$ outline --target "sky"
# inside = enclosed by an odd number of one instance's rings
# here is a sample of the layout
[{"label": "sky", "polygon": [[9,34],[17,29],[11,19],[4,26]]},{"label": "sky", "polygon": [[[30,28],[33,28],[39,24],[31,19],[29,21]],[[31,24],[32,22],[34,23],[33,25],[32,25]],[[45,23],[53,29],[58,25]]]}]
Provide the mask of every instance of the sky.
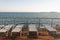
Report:
[{"label": "sky", "polygon": [[60,0],[0,0],[0,12],[60,12]]}]

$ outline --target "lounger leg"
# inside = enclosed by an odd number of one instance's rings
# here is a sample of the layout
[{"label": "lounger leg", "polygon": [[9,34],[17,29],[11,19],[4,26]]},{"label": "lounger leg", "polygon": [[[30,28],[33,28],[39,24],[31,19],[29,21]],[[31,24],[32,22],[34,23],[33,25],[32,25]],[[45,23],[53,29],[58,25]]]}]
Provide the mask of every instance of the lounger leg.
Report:
[{"label": "lounger leg", "polygon": [[20,33],[20,36],[22,36],[22,30]]},{"label": "lounger leg", "polygon": [[12,33],[11,31],[11,35],[12,37]]},{"label": "lounger leg", "polygon": [[8,36],[8,32],[6,32],[6,36]]}]

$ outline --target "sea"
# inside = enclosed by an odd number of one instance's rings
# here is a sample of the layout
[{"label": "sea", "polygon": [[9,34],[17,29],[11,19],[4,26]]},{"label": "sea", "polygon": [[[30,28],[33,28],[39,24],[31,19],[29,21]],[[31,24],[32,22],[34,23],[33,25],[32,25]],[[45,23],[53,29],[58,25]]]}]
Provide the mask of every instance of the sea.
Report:
[{"label": "sea", "polygon": [[[30,20],[26,19],[20,19],[18,18],[60,18],[60,12],[0,12],[0,24],[19,24],[23,23],[28,24],[26,23],[31,23],[40,24],[38,23],[43,24],[51,24],[51,19],[41,19],[40,21],[37,19],[28,19]],[[60,24],[60,19],[55,19],[57,20],[54,19],[53,22],[53,24]],[[15,18],[15,19],[14,20],[14,18]]]}]

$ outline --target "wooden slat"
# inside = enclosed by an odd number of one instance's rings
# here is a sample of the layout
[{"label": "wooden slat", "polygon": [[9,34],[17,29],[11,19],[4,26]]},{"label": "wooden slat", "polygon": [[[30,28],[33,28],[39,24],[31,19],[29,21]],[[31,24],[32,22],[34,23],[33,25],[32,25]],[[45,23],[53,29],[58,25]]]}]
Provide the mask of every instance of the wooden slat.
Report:
[{"label": "wooden slat", "polygon": [[48,25],[43,26],[49,31],[55,31],[56,33],[57,30],[50,26]]},{"label": "wooden slat", "polygon": [[29,31],[37,31],[37,29],[36,25],[32,24],[30,24],[29,27]]},{"label": "wooden slat", "polygon": [[11,31],[14,32],[19,32],[23,29],[21,28],[25,25],[18,25]]},{"label": "wooden slat", "polygon": [[0,25],[0,29],[2,29],[4,26],[5,25]]},{"label": "wooden slat", "polygon": [[5,32],[9,31],[12,26],[15,26],[13,25],[8,25],[6,26],[0,30],[0,32]]}]

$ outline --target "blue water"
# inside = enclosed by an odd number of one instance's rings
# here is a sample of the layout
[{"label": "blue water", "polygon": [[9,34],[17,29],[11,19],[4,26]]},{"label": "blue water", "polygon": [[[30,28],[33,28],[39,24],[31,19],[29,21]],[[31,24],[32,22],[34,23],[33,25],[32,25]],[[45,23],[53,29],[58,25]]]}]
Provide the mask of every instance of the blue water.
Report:
[{"label": "blue water", "polygon": [[[21,18],[22,17],[22,18],[60,18],[60,13],[57,13],[57,12],[0,12],[0,17],[15,17],[16,18],[16,17],[20,17]],[[27,23],[27,20],[22,20],[20,19],[18,20],[18,19],[15,19],[15,20],[14,19],[0,19],[0,24],[20,24],[20,23]],[[34,21],[34,20],[30,20],[29,23],[39,23],[39,21],[37,20]],[[52,23],[48,21],[41,21],[41,23],[47,23],[48,24],[49,23]],[[47,22],[48,22],[48,23]],[[60,22],[59,23],[60,23]]]},{"label": "blue water", "polygon": [[56,18],[60,17],[60,13],[56,13],[52,12],[48,13],[50,12],[0,12],[0,17],[32,17],[30,18],[34,17],[45,18],[49,17],[47,18],[55,18],[58,17]]}]

